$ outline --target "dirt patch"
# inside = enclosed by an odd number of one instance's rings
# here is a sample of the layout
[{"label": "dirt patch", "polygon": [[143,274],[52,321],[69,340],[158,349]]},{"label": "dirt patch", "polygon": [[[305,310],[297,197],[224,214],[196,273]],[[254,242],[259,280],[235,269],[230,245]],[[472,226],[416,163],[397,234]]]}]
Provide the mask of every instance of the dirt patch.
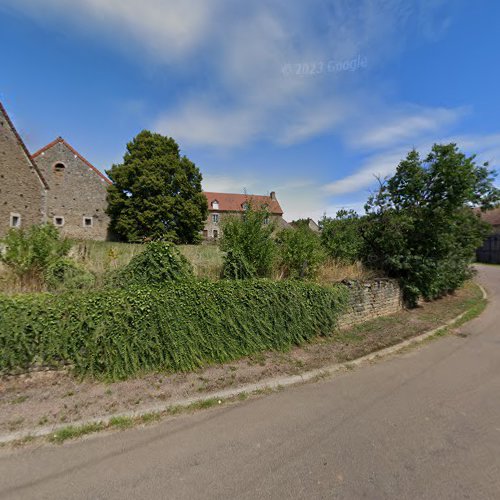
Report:
[{"label": "dirt patch", "polygon": [[120,382],[108,383],[76,379],[71,373],[60,371],[49,371],[2,378],[0,382],[0,434],[27,429],[57,425],[95,417],[99,417],[169,402],[229,387],[237,387],[278,375],[292,375],[338,362],[348,361],[415,336],[437,327],[478,303],[482,296],[478,286],[469,284],[455,294],[431,303],[425,303],[419,308],[376,319],[349,329],[336,332],[330,337],[318,339],[311,343],[287,352],[266,352],[223,365],[211,366],[199,371],[187,373],[156,373]]}]

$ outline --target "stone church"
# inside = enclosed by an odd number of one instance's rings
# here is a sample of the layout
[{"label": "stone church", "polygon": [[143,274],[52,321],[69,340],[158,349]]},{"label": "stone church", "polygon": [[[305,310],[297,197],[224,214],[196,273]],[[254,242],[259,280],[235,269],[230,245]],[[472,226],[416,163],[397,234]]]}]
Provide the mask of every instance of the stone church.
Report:
[{"label": "stone church", "polygon": [[29,152],[4,108],[0,102],[0,237],[13,227],[25,227],[45,222],[51,222],[60,229],[64,236],[74,239],[108,240],[108,217],[105,213],[108,179],[62,138],[58,138],[32,155]]}]

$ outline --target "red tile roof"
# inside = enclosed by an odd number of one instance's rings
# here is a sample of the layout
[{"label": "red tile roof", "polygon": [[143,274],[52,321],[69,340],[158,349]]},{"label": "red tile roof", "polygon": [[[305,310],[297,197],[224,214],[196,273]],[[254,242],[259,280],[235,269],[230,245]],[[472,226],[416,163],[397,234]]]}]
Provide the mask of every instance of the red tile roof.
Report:
[{"label": "red tile roof", "polygon": [[57,144],[62,143],[75,155],[106,182],[109,184],[113,183],[101,172],[95,167],[79,153],[68,143],[61,137],[59,137],[39,150],[32,155],[34,159],[35,158],[51,148]]},{"label": "red tile roof", "polygon": [[212,202],[217,201],[219,205],[218,211],[243,212],[244,210],[244,204],[251,202],[255,206],[260,207],[265,205],[271,214],[282,215],[283,212],[278,201],[270,196],[243,194],[220,193],[212,192],[204,192],[208,202],[209,210],[214,210],[212,207]]},{"label": "red tile roof", "polygon": [[489,223],[494,226],[500,226],[500,207],[494,209],[483,212],[480,213],[482,220]]},{"label": "red tile roof", "polygon": [[9,126],[15,135],[16,139],[26,155],[36,172],[45,189],[49,189],[48,184],[37,165],[32,156],[29,152],[24,142],[19,134],[16,129],[7,112],[0,101],[0,111],[5,117]]}]

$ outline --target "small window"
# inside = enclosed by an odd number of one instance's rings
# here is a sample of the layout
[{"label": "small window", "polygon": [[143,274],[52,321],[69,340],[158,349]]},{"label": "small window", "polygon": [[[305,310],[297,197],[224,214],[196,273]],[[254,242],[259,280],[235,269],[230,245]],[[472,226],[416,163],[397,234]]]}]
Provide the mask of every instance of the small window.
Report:
[{"label": "small window", "polygon": [[216,200],[214,200],[211,205],[214,210],[218,210],[219,208],[219,202]]},{"label": "small window", "polygon": [[247,211],[249,208],[249,204],[246,202],[242,204],[242,206],[243,210]]},{"label": "small window", "polygon": [[64,172],[65,168],[65,166],[64,164],[59,162],[54,165],[54,171],[58,173],[60,173]]},{"label": "small window", "polygon": [[54,224],[56,227],[60,227],[64,226],[64,217],[59,216],[55,216],[53,219]]},{"label": "small window", "polygon": [[218,230],[213,230],[213,238],[216,239],[218,238]]},{"label": "small window", "polygon": [[10,227],[15,228],[19,228],[21,225],[21,218],[20,214],[16,213],[11,213],[10,216]]},{"label": "small window", "polygon": [[86,227],[93,227],[93,217],[83,217],[83,226]]},{"label": "small window", "polygon": [[269,217],[265,217],[263,223],[266,225],[268,225],[270,221]]},{"label": "small window", "polygon": [[219,214],[212,214],[212,221],[214,224],[218,224],[219,222]]}]

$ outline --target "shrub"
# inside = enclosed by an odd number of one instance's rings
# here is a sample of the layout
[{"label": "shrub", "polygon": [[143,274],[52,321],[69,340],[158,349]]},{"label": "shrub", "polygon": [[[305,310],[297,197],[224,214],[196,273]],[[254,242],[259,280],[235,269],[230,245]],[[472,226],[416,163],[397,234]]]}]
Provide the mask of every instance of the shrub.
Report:
[{"label": "shrub", "polygon": [[334,219],[325,217],[320,222],[320,227],[322,228],[321,237],[322,244],[329,257],[343,264],[352,264],[360,259],[361,254],[364,243],[360,229],[360,219],[357,213],[352,210],[339,210]]},{"label": "shrub", "polygon": [[318,335],[332,335],[346,299],[347,289],[341,285],[329,288],[293,281],[272,282],[267,280],[200,282],[167,283],[161,287],[139,287],[60,294],[19,295],[14,297],[0,296],[0,372],[30,367],[35,363],[52,366],[71,363],[77,373],[113,379],[120,379],[149,370],[192,370],[210,363],[225,362],[265,350],[285,350],[294,345],[299,345]]},{"label": "shrub", "polygon": [[223,225],[223,236],[221,242],[221,249],[227,253],[224,259],[223,276],[229,279],[242,279],[256,277],[270,277],[273,269],[276,255],[276,245],[272,238],[275,226],[268,223],[269,213],[263,208],[257,209],[252,206],[252,202],[250,199],[248,205],[242,217],[235,216],[226,219]]},{"label": "shrub", "polygon": [[143,252],[133,257],[127,265],[110,275],[109,282],[115,286],[148,285],[161,284],[170,281],[177,281],[193,278],[193,273],[191,265],[172,242],[157,241],[149,243]]},{"label": "shrub", "polygon": [[487,165],[477,166],[473,157],[466,157],[454,144],[434,145],[431,152],[423,162],[415,149],[398,165],[395,175],[382,183],[378,191],[369,200],[366,206],[368,215],[363,222],[363,234],[367,244],[365,248],[365,261],[372,266],[385,270],[389,276],[399,278],[407,300],[410,304],[415,304],[420,296],[426,299],[435,299],[458,288],[471,274],[470,265],[475,255],[475,250],[481,245],[490,230],[472,210],[473,204],[487,209],[500,198],[500,191],[493,186],[494,173],[488,170]]},{"label": "shrub", "polygon": [[320,266],[323,261],[325,256],[321,246],[319,236],[312,232],[307,226],[300,225],[295,229],[284,229],[278,234],[277,241],[279,250],[280,270],[282,277],[291,278],[312,278],[316,277]]},{"label": "shrub", "polygon": [[44,273],[44,280],[48,290],[54,291],[67,290],[75,290],[88,289],[93,287],[95,283],[95,276],[91,273],[78,265],[70,259],[66,258],[61,258],[48,265]]},{"label": "shrub", "polygon": [[43,274],[48,266],[68,253],[71,245],[69,241],[61,238],[58,230],[52,224],[45,224],[43,225],[34,225],[27,229],[11,229],[7,234],[3,240],[5,247],[5,252],[0,254],[0,258],[15,274],[20,279],[22,283],[28,285],[33,281],[39,284],[43,283]]}]

